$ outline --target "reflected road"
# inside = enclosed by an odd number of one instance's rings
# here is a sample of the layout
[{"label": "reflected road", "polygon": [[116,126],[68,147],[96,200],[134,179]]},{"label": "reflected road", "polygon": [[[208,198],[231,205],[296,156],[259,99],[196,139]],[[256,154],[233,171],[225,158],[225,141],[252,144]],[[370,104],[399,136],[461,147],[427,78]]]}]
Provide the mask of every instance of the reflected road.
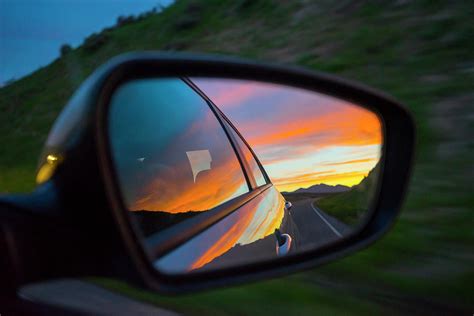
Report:
[{"label": "reflected road", "polygon": [[349,234],[352,230],[350,227],[336,219],[328,215],[318,208],[312,205],[314,199],[311,198],[293,202],[293,206],[290,212],[292,218],[298,231],[297,247],[305,249],[313,249],[328,244]]},{"label": "reflected road", "polygon": [[[282,233],[288,233],[293,239],[293,251],[296,252],[303,250],[315,249],[328,244],[348,235],[351,232],[352,228],[323,212],[323,211],[312,205],[315,199],[311,198],[294,202],[291,210],[285,212]],[[255,262],[257,258],[262,258],[269,259],[276,256],[275,245],[276,239],[273,234],[242,247],[234,247],[225,254],[217,258],[203,267],[205,269],[214,269],[225,266],[232,266],[239,262]]]}]

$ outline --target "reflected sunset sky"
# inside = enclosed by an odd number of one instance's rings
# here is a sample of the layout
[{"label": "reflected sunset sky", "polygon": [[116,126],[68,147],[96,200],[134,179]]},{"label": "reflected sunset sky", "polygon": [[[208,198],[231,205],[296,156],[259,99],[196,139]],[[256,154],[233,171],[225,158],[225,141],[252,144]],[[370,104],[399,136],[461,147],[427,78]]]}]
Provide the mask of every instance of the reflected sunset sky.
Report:
[{"label": "reflected sunset sky", "polygon": [[350,186],[357,184],[364,178],[380,159],[382,138],[380,121],[374,113],[345,101],[313,92],[289,87],[265,83],[225,79],[192,78],[193,82],[219,107],[234,124],[255,152],[278,190],[289,192],[321,183],[332,185],[340,184]]}]

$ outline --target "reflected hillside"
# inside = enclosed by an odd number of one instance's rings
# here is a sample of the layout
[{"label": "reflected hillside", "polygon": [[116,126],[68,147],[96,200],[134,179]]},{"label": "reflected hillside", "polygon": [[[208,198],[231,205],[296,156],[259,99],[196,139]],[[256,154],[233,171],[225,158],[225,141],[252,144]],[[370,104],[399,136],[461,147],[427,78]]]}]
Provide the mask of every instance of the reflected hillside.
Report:
[{"label": "reflected hillside", "polygon": [[380,171],[380,162],[376,164],[376,165],[360,183],[354,186],[348,191],[319,199],[313,204],[321,209],[321,210],[345,223],[353,226],[360,223],[369,210],[377,188],[379,171]]},{"label": "reflected hillside", "polygon": [[347,186],[338,184],[333,186],[322,183],[311,186],[307,188],[300,188],[292,192],[282,192],[282,195],[286,198],[284,199],[293,203],[297,201],[308,199],[313,199],[323,197],[329,195],[345,192],[349,191],[351,188]]}]

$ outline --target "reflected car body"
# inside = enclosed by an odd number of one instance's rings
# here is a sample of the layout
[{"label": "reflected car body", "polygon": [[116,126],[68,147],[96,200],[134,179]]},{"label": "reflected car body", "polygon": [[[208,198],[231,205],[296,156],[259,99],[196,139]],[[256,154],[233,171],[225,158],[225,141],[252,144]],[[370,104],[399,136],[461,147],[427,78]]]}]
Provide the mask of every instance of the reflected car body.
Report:
[{"label": "reflected car body", "polygon": [[[263,259],[267,259],[277,255],[280,247],[276,235],[282,232],[292,237],[293,241],[297,233],[289,210],[285,208],[285,200],[275,187],[270,184],[266,189],[250,201],[220,221],[154,262],[156,267],[168,273],[175,273],[202,268],[223,267]],[[288,251],[288,243],[285,247],[285,255]],[[296,243],[292,241],[293,247]]]}]

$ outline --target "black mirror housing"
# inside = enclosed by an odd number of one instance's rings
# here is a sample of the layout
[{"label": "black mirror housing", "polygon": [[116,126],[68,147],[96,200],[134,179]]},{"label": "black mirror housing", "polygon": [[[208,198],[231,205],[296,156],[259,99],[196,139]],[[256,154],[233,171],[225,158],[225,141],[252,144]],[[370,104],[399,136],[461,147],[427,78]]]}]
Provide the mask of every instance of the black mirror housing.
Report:
[{"label": "black mirror housing", "polygon": [[[127,54],[115,58],[92,74],[78,90],[61,114],[50,133],[39,164],[39,189],[50,193],[54,190],[55,204],[47,205],[43,214],[31,216],[50,216],[66,227],[72,227],[67,236],[62,232],[51,232],[45,239],[62,239],[40,267],[31,267],[36,272],[25,274],[33,277],[25,277],[20,283],[50,277],[63,277],[92,275],[122,278],[144,287],[161,292],[179,293],[224,286],[278,276],[314,267],[336,259],[368,246],[389,230],[398,215],[408,184],[414,151],[415,127],[411,116],[403,106],[391,98],[375,90],[329,75],[294,67],[266,64],[231,58],[208,56],[145,52]],[[122,84],[133,79],[170,76],[221,77],[270,82],[323,93],[360,104],[379,115],[383,123],[384,144],[381,161],[382,175],[373,211],[369,219],[356,234],[328,246],[291,256],[279,258],[278,262],[270,261],[240,266],[232,268],[179,276],[163,274],[154,269],[136,233],[123,204],[112,163],[106,129],[109,101],[115,89]],[[59,253],[67,255],[70,266],[65,266],[55,272],[48,271],[47,263],[61,261]],[[9,207],[18,207],[22,198],[2,201]],[[27,211],[30,205],[23,202],[21,208]],[[291,202],[286,202],[287,209],[292,207]]]}]

